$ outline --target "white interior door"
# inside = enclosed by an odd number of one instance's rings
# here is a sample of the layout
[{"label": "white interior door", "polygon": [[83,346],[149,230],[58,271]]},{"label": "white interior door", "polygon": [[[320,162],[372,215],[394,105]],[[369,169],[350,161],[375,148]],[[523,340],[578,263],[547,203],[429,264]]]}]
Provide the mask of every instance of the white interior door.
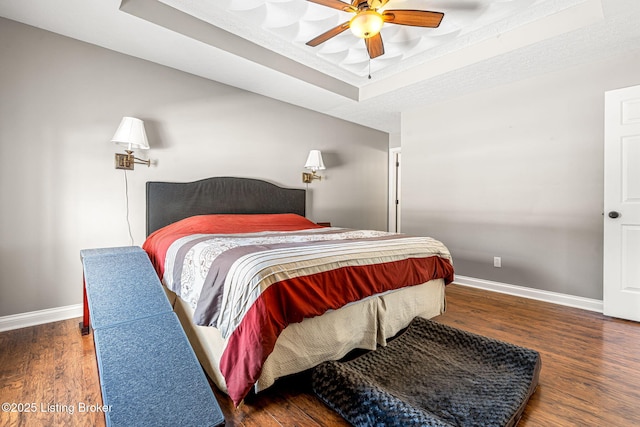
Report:
[{"label": "white interior door", "polygon": [[605,159],[604,210],[604,297],[603,302],[604,314],[616,317],[640,321],[640,85],[605,93],[605,132],[604,153]]}]

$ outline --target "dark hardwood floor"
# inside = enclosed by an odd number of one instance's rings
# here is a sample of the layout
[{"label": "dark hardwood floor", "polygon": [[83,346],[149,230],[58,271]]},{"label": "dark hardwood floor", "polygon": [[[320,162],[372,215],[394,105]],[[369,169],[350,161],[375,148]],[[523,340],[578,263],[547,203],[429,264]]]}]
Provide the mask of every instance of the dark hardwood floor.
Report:
[{"label": "dark hardwood floor", "polygon": [[[541,353],[542,367],[539,386],[529,403],[519,426],[640,426],[640,324],[606,317],[600,314],[451,284],[447,289],[447,312],[435,320],[469,331],[535,349]],[[0,333],[0,402],[13,404],[24,412],[0,412],[0,426],[104,426],[104,415],[99,412],[79,412],[79,404],[101,405],[101,397],[92,336],[80,336],[77,319]],[[229,426],[338,426],[347,425],[341,418],[315,399],[309,391],[307,374],[284,379],[258,396],[250,396],[238,409],[234,408],[227,397],[215,390]]]}]

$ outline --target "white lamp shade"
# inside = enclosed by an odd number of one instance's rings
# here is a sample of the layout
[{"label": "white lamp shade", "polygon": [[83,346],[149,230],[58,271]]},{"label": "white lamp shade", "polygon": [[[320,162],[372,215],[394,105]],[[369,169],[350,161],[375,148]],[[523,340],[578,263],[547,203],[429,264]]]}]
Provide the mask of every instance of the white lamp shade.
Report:
[{"label": "white lamp shade", "polygon": [[146,134],[143,121],[139,119],[131,117],[123,117],[123,118],[118,128],[111,141],[117,144],[127,146],[127,150],[140,149],[150,149]]},{"label": "white lamp shade", "polygon": [[306,161],[305,168],[314,171],[320,170],[324,170],[325,166],[322,158],[321,151],[317,150],[311,150]]}]

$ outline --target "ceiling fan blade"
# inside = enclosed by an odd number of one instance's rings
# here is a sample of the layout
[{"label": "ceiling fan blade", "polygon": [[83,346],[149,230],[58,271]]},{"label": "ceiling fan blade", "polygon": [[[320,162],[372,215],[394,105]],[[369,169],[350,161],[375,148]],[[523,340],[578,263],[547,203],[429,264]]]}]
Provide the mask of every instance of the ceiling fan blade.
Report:
[{"label": "ceiling fan blade", "polygon": [[349,28],[349,21],[339,25],[335,27],[307,42],[306,45],[314,47],[341,33]]},{"label": "ceiling fan blade", "polygon": [[357,8],[348,3],[343,2],[339,0],[306,0],[311,2],[332,8],[349,12],[357,12]]},{"label": "ceiling fan blade", "polygon": [[369,8],[376,10],[384,6],[388,3],[389,0],[369,0],[367,1]]},{"label": "ceiling fan blade", "polygon": [[382,38],[379,32],[374,36],[364,39],[367,49],[370,58],[373,59],[384,54],[384,48]]},{"label": "ceiling fan blade", "polygon": [[418,10],[388,10],[381,13],[385,22],[403,25],[426,27],[435,28],[439,26],[444,16],[444,13]]}]

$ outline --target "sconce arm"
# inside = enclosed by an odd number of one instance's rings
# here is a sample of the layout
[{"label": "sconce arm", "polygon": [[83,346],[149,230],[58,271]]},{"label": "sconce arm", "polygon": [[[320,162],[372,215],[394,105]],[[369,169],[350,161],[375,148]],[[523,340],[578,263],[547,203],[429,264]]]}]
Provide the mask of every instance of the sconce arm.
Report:
[{"label": "sconce arm", "polygon": [[134,164],[146,164],[149,168],[151,160],[146,160],[138,158],[133,155],[133,151],[129,150],[125,150],[126,154],[116,153],[115,156],[115,169],[134,170]]},{"label": "sconce arm", "polygon": [[312,173],[302,172],[302,177],[303,183],[312,183],[314,179],[321,180],[322,178],[321,176],[316,174],[316,171],[312,171]]}]

